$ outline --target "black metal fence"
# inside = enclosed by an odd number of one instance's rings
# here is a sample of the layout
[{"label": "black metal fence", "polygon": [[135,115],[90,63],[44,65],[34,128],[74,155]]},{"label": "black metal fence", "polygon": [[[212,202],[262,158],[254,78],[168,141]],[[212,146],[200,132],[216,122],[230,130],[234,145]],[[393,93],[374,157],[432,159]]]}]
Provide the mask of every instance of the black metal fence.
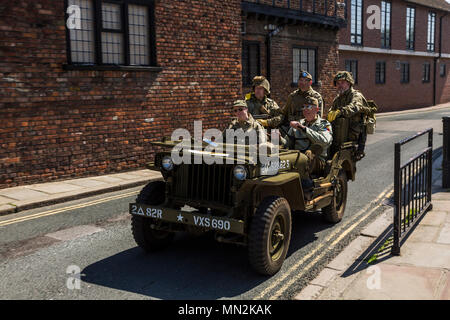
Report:
[{"label": "black metal fence", "polygon": [[[395,144],[394,177],[394,228],[393,232],[394,240],[392,251],[392,255],[400,255],[400,249],[401,241],[422,215],[432,207],[431,201],[432,165],[433,129],[431,128],[407,138]],[[417,138],[428,133],[428,147],[401,166],[401,146]]]},{"label": "black metal fence", "polygon": [[450,187],[450,117],[443,117],[442,122],[443,120],[443,160],[442,165],[443,169],[442,182],[442,187],[446,189]]}]

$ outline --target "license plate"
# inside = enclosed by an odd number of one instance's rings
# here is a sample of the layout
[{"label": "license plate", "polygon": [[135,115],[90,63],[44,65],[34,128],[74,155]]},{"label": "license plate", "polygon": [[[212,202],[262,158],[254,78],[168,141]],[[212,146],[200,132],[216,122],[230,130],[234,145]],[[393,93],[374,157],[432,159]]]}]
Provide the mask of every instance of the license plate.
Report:
[{"label": "license plate", "polygon": [[244,221],[233,219],[213,216],[195,213],[156,206],[144,205],[145,204],[130,203],[130,214],[170,222],[185,224],[209,229],[229,232],[241,234],[244,234]]}]

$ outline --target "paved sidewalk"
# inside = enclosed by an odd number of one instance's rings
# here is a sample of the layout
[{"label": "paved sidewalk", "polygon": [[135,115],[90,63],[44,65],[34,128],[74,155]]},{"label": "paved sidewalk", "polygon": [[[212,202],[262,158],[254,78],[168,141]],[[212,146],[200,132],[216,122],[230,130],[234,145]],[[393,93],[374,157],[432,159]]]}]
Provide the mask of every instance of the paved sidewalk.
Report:
[{"label": "paved sidewalk", "polygon": [[406,239],[401,248],[401,256],[391,256],[393,212],[392,208],[386,211],[372,223],[366,227],[356,239],[340,254],[306,287],[293,298],[297,300],[392,300],[450,300],[450,190],[442,190],[441,156],[434,162],[433,175],[433,190],[432,199],[433,209],[425,214]]},{"label": "paved sidewalk", "polygon": [[37,207],[73,200],[98,194],[110,192],[142,185],[152,180],[162,179],[160,172],[145,169],[128,172],[83,178],[53,182],[29,185],[2,189],[0,189],[0,215],[3,215]]}]

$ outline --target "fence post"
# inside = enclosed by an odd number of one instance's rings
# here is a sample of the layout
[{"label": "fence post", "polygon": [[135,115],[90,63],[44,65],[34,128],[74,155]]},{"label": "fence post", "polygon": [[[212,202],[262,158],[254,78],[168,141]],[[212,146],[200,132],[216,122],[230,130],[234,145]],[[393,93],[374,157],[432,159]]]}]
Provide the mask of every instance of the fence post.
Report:
[{"label": "fence post", "polygon": [[400,235],[401,229],[400,231],[401,225],[401,197],[400,192],[401,194],[400,173],[400,150],[401,144],[396,142],[395,146],[394,165],[394,215],[393,238],[393,247],[391,253],[394,255],[400,255]]},{"label": "fence post", "polygon": [[450,188],[450,133],[450,117],[443,117],[442,122],[443,120],[443,158],[442,167],[443,165],[442,186],[444,188]]}]

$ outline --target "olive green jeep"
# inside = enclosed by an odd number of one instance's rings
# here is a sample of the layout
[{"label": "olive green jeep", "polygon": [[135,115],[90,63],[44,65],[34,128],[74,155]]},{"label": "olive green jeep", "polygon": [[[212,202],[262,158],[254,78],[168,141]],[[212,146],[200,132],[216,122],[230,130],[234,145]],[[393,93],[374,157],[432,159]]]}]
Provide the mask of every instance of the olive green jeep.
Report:
[{"label": "olive green jeep", "polygon": [[[335,142],[323,172],[316,172],[312,179],[314,186],[308,198],[303,194],[302,177],[307,160],[306,156],[297,150],[279,149],[279,160],[264,165],[250,163],[246,152],[240,164],[185,164],[175,165],[171,158],[171,150],[180,142],[167,140],[151,143],[164,149],[156,154],[154,162],[149,164],[150,169],[157,169],[162,173],[163,181],[153,181],[146,185],[137,197],[136,203],[131,203],[129,209],[132,216],[132,233],[137,244],[147,252],[164,248],[171,243],[176,232],[188,232],[193,233],[212,232],[217,241],[245,245],[248,249],[248,255],[251,266],[258,272],[265,275],[273,275],[280,269],[287,254],[291,236],[291,215],[300,212],[312,212],[320,210],[328,223],[340,222],[344,214],[347,197],[347,181],[355,179],[356,165],[355,154],[357,145],[334,133]],[[204,143],[202,147],[206,148],[208,144]],[[223,153],[217,156],[226,157]]]}]

